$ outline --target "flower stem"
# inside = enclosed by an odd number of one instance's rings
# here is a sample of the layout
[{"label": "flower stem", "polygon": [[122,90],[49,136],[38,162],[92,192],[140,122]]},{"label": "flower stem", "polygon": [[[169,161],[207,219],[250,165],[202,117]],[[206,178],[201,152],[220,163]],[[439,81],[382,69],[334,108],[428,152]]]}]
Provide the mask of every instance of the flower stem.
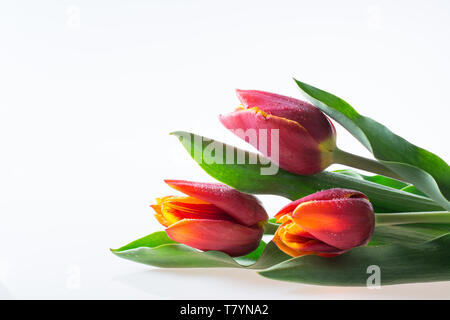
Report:
[{"label": "flower stem", "polygon": [[400,180],[404,181],[404,179],[378,161],[362,157],[336,148],[333,153],[333,159],[335,163],[341,164],[367,171]]},{"label": "flower stem", "polygon": [[427,223],[450,223],[450,211],[433,211],[431,212],[422,212],[400,213],[390,213],[376,214],[376,226],[398,225],[401,224]]}]

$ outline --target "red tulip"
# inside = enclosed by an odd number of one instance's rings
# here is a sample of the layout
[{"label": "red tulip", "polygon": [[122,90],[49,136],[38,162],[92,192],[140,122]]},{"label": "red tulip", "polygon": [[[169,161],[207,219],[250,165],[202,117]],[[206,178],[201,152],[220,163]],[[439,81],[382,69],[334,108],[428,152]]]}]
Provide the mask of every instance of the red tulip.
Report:
[{"label": "red tulip", "polygon": [[255,196],[242,193],[223,184],[215,183],[203,183],[175,180],[165,180],[167,184],[173,188],[182,192],[188,196],[169,196],[157,199],[157,204],[151,206],[156,212],[155,216],[161,224],[167,227],[166,231],[169,237],[173,240],[204,251],[213,250],[221,251],[233,256],[240,256],[249,253],[257,248],[263,234],[263,226],[268,218],[266,211]]},{"label": "red tulip", "polygon": [[355,247],[367,244],[371,237],[375,226],[375,218],[372,205],[364,194],[357,191],[345,189],[331,189],[318,192],[293,202],[284,207],[275,217],[281,225],[277,230],[273,240],[282,251],[294,257],[303,255],[314,254],[321,256],[335,256]]},{"label": "red tulip", "polygon": [[[237,90],[237,94],[243,107],[240,107],[232,113],[219,117],[223,125],[234,132],[238,136],[254,146],[263,154],[282,168],[293,173],[304,175],[319,173],[333,162],[333,152],[336,147],[336,139],[335,128],[329,119],[317,108],[306,102],[280,95],[261,91],[249,90]],[[274,129],[278,129],[278,141],[274,141]],[[258,139],[252,138],[252,130],[258,132]]]}]

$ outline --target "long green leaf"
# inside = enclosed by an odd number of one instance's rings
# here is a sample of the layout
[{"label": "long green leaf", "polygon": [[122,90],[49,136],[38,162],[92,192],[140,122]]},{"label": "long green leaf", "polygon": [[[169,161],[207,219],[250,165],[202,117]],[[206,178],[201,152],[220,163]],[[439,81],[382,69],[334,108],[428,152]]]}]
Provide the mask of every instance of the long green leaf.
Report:
[{"label": "long green leaf", "polygon": [[169,268],[208,268],[221,267],[236,268],[265,269],[286,260],[290,258],[278,249],[273,242],[269,242],[267,245],[262,241],[256,250],[245,256],[233,258],[223,252],[215,251],[211,251],[203,252],[171,240],[164,231],[159,231],[130,243],[118,249],[110,250],[117,256],[128,260],[153,266]]},{"label": "long green leaf", "polygon": [[396,244],[400,244],[405,246],[418,244],[435,239],[446,234],[450,233],[450,225],[446,224],[445,225],[437,224],[410,224],[408,225],[384,226],[376,227],[373,235],[368,245],[373,246]]},{"label": "long green leaf", "polygon": [[[280,251],[272,241],[267,244],[261,241],[260,245],[256,250],[245,256],[233,258],[221,252],[215,251],[203,252],[176,242],[170,239],[165,232],[159,231],[127,244],[118,249],[111,250],[114,254],[121,258],[148,265],[167,268],[214,268],[218,267],[235,268],[244,268],[258,270],[264,270],[279,264],[292,258]],[[389,243],[399,244],[410,246],[430,240],[449,232],[450,225],[446,225],[440,226],[440,230],[429,229],[427,225],[421,226],[411,226],[411,229],[404,226],[383,227],[377,228],[373,237],[369,245],[374,246],[385,245]]]},{"label": "long green leaf", "polygon": [[450,198],[450,168],[446,162],[434,154],[410,143],[401,137],[395,134],[386,127],[370,118],[361,115],[345,101],[329,93],[294,79],[301,90],[310,101],[313,104],[342,125],[370,151],[380,162],[406,180],[414,185],[420,190],[447,210],[450,210],[450,203],[446,198]]},{"label": "long green leaf", "polygon": [[381,285],[438,281],[445,281],[450,280],[450,235],[445,235],[431,241],[419,244],[406,246],[401,245],[373,246],[356,248],[340,256],[329,258],[314,256],[305,256],[291,259],[258,273],[265,277],[278,280],[297,282],[320,285],[343,286],[366,286],[370,276],[379,268]]},{"label": "long green leaf", "polygon": [[359,173],[354,170],[350,169],[342,169],[340,170],[334,170],[334,172],[351,176],[360,179],[373,182],[379,184],[400,190],[419,195],[426,197],[426,195],[414,186],[398,180],[379,175],[372,175],[370,176]]},{"label": "long green leaf", "polygon": [[[179,140],[192,157],[207,173],[216,179],[243,192],[255,194],[271,194],[283,196],[295,200],[320,190],[340,187],[358,190],[366,194],[369,198],[378,212],[389,212],[442,210],[440,207],[427,198],[357,178],[342,174],[325,171],[316,175],[304,176],[296,175],[280,169],[273,175],[261,175],[261,169],[269,166],[268,160],[256,155],[211,139],[182,131],[172,133],[179,138]],[[245,154],[245,163],[238,163],[227,158],[230,154],[234,154],[234,159],[238,159],[237,154]],[[250,164],[250,159],[259,159],[258,163]]]}]

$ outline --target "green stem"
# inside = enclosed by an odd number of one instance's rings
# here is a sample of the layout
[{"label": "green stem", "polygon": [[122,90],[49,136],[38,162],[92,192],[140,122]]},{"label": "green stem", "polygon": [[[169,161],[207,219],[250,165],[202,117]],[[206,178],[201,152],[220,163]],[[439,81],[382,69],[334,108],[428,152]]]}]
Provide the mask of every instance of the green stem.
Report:
[{"label": "green stem", "polygon": [[388,168],[379,162],[378,161],[362,157],[336,148],[333,153],[333,159],[335,163],[341,164],[367,171],[389,177],[399,180],[404,180],[404,179]]},{"label": "green stem", "polygon": [[450,211],[433,211],[431,212],[422,212],[400,213],[392,213],[376,214],[376,226],[396,225],[403,224],[426,223],[450,223]]}]

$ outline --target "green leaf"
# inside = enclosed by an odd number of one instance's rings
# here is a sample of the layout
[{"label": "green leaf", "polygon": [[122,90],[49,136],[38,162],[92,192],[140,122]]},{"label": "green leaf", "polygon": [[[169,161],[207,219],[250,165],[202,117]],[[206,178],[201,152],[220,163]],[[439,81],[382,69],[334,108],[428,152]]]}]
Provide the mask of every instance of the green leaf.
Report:
[{"label": "green leaf", "polygon": [[[280,225],[281,224],[276,223],[275,221],[273,222],[269,220],[269,221],[264,227],[264,234],[275,234],[276,231]],[[275,220],[274,218],[273,220]]]},{"label": "green leaf", "polygon": [[371,246],[387,245],[392,244],[398,244],[407,246],[421,243],[435,239],[446,234],[450,233],[450,225],[446,224],[410,224],[406,225],[384,226],[376,227],[373,235],[368,245]]},{"label": "green leaf", "polygon": [[366,286],[369,277],[372,273],[370,266],[380,267],[381,285],[392,285],[396,284],[441,281],[450,281],[450,235],[448,234],[431,241],[419,244],[406,246],[400,245],[376,246],[361,247],[353,249],[343,255],[331,258],[325,258],[317,256],[305,256],[291,259],[258,273],[263,276],[271,279],[320,285],[341,286]]},{"label": "green leaf", "polygon": [[363,175],[356,171],[352,169],[340,169],[338,170],[334,170],[333,172],[345,175],[352,177],[353,177],[360,180],[364,180]]},{"label": "green leaf", "polygon": [[400,189],[401,190],[407,192],[413,193],[421,196],[426,196],[422,191],[418,190],[415,186],[411,185],[409,185],[405,187]]},{"label": "green leaf", "polygon": [[264,269],[291,258],[278,249],[273,242],[269,242],[267,245],[262,241],[257,249],[245,256],[233,258],[223,252],[215,251],[210,251],[204,252],[176,242],[170,239],[164,231],[159,231],[142,238],[141,238],[126,245],[118,249],[110,250],[117,256],[128,260],[153,266],[169,268],[203,268],[224,267],[237,268]]},{"label": "green leaf", "polygon": [[329,93],[294,79],[301,90],[313,104],[339,123],[344,127],[368,149],[381,163],[406,180],[411,183],[445,209],[450,211],[450,203],[446,198],[450,198],[450,168],[445,161],[434,154],[410,143],[408,141],[397,135],[381,124],[367,117],[361,115],[345,101]]},{"label": "green leaf", "polygon": [[341,169],[339,170],[334,170],[334,172],[351,176],[357,178],[372,182],[400,190],[411,193],[426,197],[426,195],[415,187],[414,186],[398,180],[383,176],[379,175],[374,175],[370,176],[361,174],[351,169]]},{"label": "green leaf", "polygon": [[[283,196],[289,199],[294,200],[324,189],[337,188],[347,188],[361,191],[369,197],[377,212],[405,212],[441,210],[434,202],[427,198],[343,174],[324,171],[318,174],[307,176],[296,175],[280,169],[274,175],[261,175],[261,169],[270,166],[269,161],[261,156],[236,148],[214,140],[186,132],[180,132],[171,133],[178,137],[182,144],[192,157],[209,175],[222,182],[243,192],[255,194],[270,194]],[[244,155],[245,162],[230,161],[229,154],[233,154],[236,160],[238,154]],[[255,163],[251,163],[250,159],[259,159]],[[211,152],[211,146],[218,150]]]}]

